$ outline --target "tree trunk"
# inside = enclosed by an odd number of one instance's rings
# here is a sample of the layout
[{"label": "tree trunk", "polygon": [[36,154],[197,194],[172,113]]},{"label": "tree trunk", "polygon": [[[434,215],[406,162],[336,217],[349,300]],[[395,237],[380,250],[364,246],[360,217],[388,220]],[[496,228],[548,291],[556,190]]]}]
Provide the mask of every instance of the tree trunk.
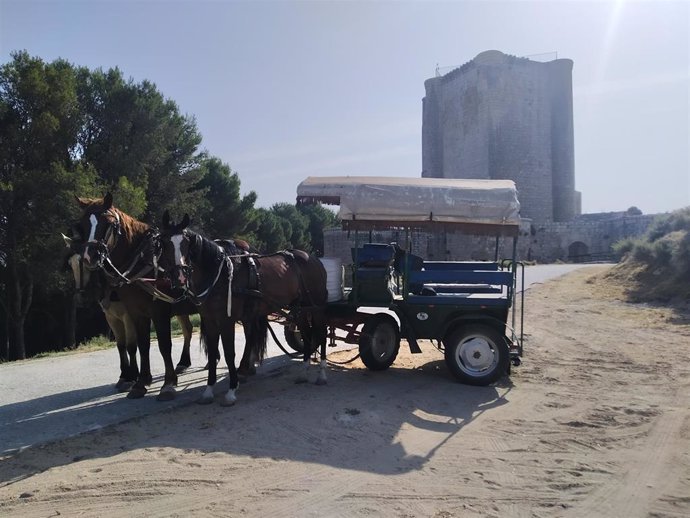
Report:
[{"label": "tree trunk", "polygon": [[9,351],[8,355],[10,360],[26,359],[26,351],[24,329],[25,319],[32,302],[33,288],[33,279],[30,273],[24,268],[18,267],[17,263],[14,257],[10,256],[8,263],[10,273],[10,277],[8,285],[9,289],[9,304],[8,317],[10,330],[9,335]]},{"label": "tree trunk", "polygon": [[24,330],[25,318],[19,318],[11,322],[10,338],[9,343],[9,360],[20,360],[26,358],[25,339]]}]

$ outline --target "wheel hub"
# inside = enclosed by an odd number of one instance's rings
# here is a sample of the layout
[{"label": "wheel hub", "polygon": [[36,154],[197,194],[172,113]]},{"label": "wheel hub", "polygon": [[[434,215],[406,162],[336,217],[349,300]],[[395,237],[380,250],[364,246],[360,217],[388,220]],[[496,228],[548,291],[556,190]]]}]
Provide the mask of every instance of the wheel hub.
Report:
[{"label": "wheel hub", "polygon": [[458,351],[460,361],[467,370],[478,372],[483,371],[489,368],[495,360],[494,350],[486,339],[478,337],[472,337],[462,344]]},{"label": "wheel hub", "polygon": [[373,337],[372,344],[372,348],[377,356],[384,358],[391,355],[394,341],[394,332],[390,329],[385,328],[385,326],[380,326],[377,330]]}]

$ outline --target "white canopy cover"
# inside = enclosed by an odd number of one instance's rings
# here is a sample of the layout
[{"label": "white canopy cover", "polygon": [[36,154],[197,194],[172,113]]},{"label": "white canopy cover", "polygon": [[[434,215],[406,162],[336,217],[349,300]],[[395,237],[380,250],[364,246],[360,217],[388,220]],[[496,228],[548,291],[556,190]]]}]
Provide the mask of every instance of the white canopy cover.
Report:
[{"label": "white canopy cover", "polygon": [[346,176],[342,177],[309,177],[299,184],[297,191],[297,203],[321,202],[340,205],[339,215],[345,226],[354,226],[350,222],[407,226],[426,226],[434,223],[457,225],[469,225],[480,229],[486,224],[486,231],[495,231],[502,227],[501,233],[516,233],[520,223],[519,204],[515,183],[510,180],[495,180]]}]

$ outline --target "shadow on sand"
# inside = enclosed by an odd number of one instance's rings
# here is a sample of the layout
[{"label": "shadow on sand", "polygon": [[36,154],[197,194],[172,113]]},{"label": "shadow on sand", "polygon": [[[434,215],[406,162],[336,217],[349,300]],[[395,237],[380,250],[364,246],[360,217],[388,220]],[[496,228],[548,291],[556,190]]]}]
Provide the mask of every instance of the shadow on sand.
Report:
[{"label": "shadow on sand", "polygon": [[[142,411],[128,421],[101,427],[82,435],[32,448],[6,457],[0,464],[0,487],[46,470],[86,459],[111,458],[126,452],[149,448],[172,448],[180,450],[307,462],[354,470],[386,474],[397,474],[419,469],[452,437],[463,432],[477,418],[506,404],[511,388],[508,378],[491,387],[475,387],[459,384],[452,377],[441,360],[435,360],[414,369],[392,367],[385,372],[330,367],[328,386],[294,384],[301,362],[268,362],[261,367],[260,374],[241,387],[235,407],[225,408],[217,404],[202,406],[193,403],[203,390],[199,386],[206,374],[199,370],[180,376],[180,394],[174,404],[156,402],[152,394],[139,401],[130,401],[119,395],[91,404],[87,401],[113,391],[111,385],[50,396],[31,402],[40,410],[29,425],[47,428],[103,405],[115,413],[120,409],[138,404]],[[422,442],[411,440],[413,428],[428,431]],[[217,386],[218,395],[228,388],[224,378]],[[3,423],[3,426],[24,426],[28,423]],[[366,451],[366,455],[353,455],[355,451]]]}]

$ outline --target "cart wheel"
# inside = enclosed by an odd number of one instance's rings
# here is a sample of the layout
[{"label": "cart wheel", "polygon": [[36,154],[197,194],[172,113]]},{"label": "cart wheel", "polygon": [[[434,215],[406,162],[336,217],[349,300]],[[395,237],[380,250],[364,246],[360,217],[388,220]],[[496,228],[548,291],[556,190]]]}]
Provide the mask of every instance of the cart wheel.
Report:
[{"label": "cart wheel", "polygon": [[[305,353],[304,352],[304,343],[301,336],[301,333],[297,326],[293,324],[283,326],[285,339],[288,346],[295,351],[301,354]],[[316,347],[313,347],[311,353],[313,353],[316,349]]]},{"label": "cart wheel", "polygon": [[380,371],[389,368],[394,362],[399,350],[400,342],[400,335],[397,322],[393,318],[386,314],[378,314],[366,320],[360,333],[359,346],[359,353],[363,362],[369,370]]},{"label": "cart wheel", "polygon": [[509,351],[504,336],[494,328],[484,324],[472,324],[458,328],[450,333],[444,341],[445,355],[445,361],[452,373],[463,383],[471,385],[486,386],[498,380],[507,372],[509,365]]}]

